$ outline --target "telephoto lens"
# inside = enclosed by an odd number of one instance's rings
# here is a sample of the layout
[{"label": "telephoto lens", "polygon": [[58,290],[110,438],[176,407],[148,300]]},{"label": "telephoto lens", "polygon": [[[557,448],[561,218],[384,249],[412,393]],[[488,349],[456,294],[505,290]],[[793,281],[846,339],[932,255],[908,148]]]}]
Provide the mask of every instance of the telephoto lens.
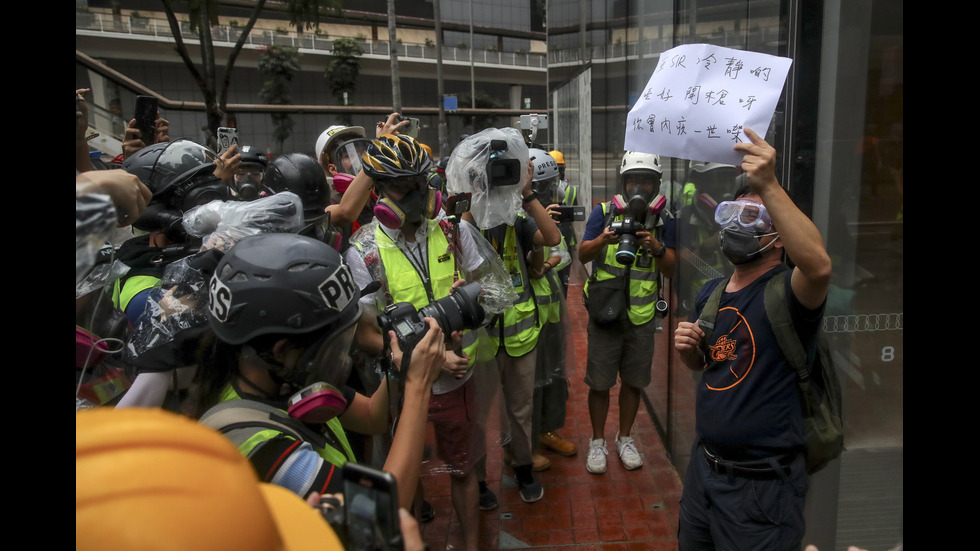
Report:
[{"label": "telephoto lens", "polygon": [[454,331],[460,331],[466,329],[475,329],[484,323],[485,311],[478,301],[482,286],[477,282],[471,282],[457,288],[449,295],[421,308],[419,312],[421,317],[431,317],[435,319],[447,336]]}]

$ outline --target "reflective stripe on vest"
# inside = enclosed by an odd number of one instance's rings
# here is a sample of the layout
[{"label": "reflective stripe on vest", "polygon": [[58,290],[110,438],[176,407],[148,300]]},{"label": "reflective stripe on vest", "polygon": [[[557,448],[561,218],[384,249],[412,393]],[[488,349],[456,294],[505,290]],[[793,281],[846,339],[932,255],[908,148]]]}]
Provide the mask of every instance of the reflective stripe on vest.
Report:
[{"label": "reflective stripe on vest", "polygon": [[136,295],[145,290],[154,287],[161,279],[157,277],[148,275],[137,275],[127,279],[120,290],[119,280],[117,280],[114,287],[113,298],[115,306],[124,312],[129,303]]},{"label": "reflective stripe on vest", "polygon": [[[640,325],[650,321],[655,317],[658,285],[656,259],[653,259],[649,268],[642,268],[635,262],[630,268],[618,262],[615,257],[618,245],[604,245],[602,251],[593,262],[596,279],[600,281],[617,277],[627,277],[627,272],[630,279],[629,308],[628,312],[631,323],[635,325]],[[619,221],[626,217],[622,214],[617,214],[612,221]],[[588,296],[589,281],[587,279],[583,292]],[[605,215],[610,203],[602,203],[603,212]]]},{"label": "reflective stripe on vest", "polygon": [[[321,449],[310,443],[315,451],[324,461],[340,467],[349,461],[357,461],[339,419],[335,417],[328,421],[326,425],[343,449],[339,450],[327,443]],[[224,433],[245,457],[251,457],[253,451],[261,444],[285,433],[276,430],[258,427],[246,427],[234,429]],[[227,385],[220,397],[220,402],[242,399],[231,385]],[[283,414],[288,416],[287,412],[283,410]]]},{"label": "reflective stripe on vest", "polygon": [[[537,307],[532,285],[527,285],[528,278],[524,260],[524,254],[516,238],[516,230],[514,226],[507,226],[504,238],[502,259],[507,270],[512,276],[518,296],[518,302],[504,311],[502,332],[505,350],[510,356],[517,357],[522,356],[530,352],[536,344],[540,329],[537,319]],[[490,334],[499,346],[499,331],[495,331]],[[499,319],[494,323],[494,327],[500,327]],[[497,250],[496,243],[492,243]]]},{"label": "reflective stripe on vest", "polygon": [[557,323],[560,318],[560,303],[562,295],[562,287],[553,270],[549,270],[540,278],[532,279],[532,287],[534,291],[539,310],[539,326],[548,323]]},{"label": "reflective stripe on vest", "polygon": [[[389,294],[393,302],[410,302],[418,310],[430,303],[422,277],[405,254],[378,225],[376,232],[376,240]],[[455,278],[455,258],[449,250],[449,242],[438,222],[434,220],[427,220],[428,226],[426,250],[428,264],[427,269],[433,298],[437,300],[450,294]],[[462,345],[472,365],[476,359],[476,333],[467,329],[463,334]]]}]

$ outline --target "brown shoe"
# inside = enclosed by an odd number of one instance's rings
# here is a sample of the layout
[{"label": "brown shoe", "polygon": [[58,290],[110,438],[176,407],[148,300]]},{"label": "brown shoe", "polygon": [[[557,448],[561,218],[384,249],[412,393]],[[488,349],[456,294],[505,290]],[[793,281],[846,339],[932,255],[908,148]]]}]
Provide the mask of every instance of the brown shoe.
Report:
[{"label": "brown shoe", "polygon": [[[532,471],[537,472],[548,470],[551,466],[550,460],[546,457],[535,452],[532,459],[533,463]],[[515,459],[512,453],[508,449],[504,448],[503,451],[503,457],[505,464],[513,467],[515,463]]]},{"label": "brown shoe", "polygon": [[557,432],[540,433],[539,440],[541,445],[550,449],[563,456],[573,456],[577,453],[577,449],[574,443],[564,439]]}]

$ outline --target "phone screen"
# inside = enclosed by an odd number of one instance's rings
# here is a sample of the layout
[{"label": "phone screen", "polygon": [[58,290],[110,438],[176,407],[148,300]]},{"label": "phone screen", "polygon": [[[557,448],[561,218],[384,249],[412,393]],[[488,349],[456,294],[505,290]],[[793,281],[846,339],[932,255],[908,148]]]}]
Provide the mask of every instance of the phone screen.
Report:
[{"label": "phone screen", "polygon": [[141,139],[145,145],[152,145],[155,141],[156,130],[155,126],[155,122],[158,116],[158,99],[152,96],[139,95],[136,99],[134,119],[135,118],[137,128],[141,131]]},{"label": "phone screen", "polygon": [[389,473],[348,462],[343,466],[346,523],[349,542],[352,550],[388,549],[394,546],[400,547],[400,524],[398,514],[397,486],[393,476]]}]

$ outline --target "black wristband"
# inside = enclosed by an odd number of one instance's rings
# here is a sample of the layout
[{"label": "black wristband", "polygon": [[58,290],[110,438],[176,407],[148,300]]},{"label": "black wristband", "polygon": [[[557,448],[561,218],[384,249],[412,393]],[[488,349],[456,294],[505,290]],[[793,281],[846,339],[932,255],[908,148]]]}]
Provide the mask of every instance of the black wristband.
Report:
[{"label": "black wristband", "polygon": [[532,193],[531,195],[527,196],[523,196],[522,201],[522,205],[526,205],[536,198],[536,196]]},{"label": "black wristband", "polygon": [[657,250],[652,252],[652,256],[656,258],[659,258],[663,257],[666,251],[666,245],[661,243],[661,247]]}]

